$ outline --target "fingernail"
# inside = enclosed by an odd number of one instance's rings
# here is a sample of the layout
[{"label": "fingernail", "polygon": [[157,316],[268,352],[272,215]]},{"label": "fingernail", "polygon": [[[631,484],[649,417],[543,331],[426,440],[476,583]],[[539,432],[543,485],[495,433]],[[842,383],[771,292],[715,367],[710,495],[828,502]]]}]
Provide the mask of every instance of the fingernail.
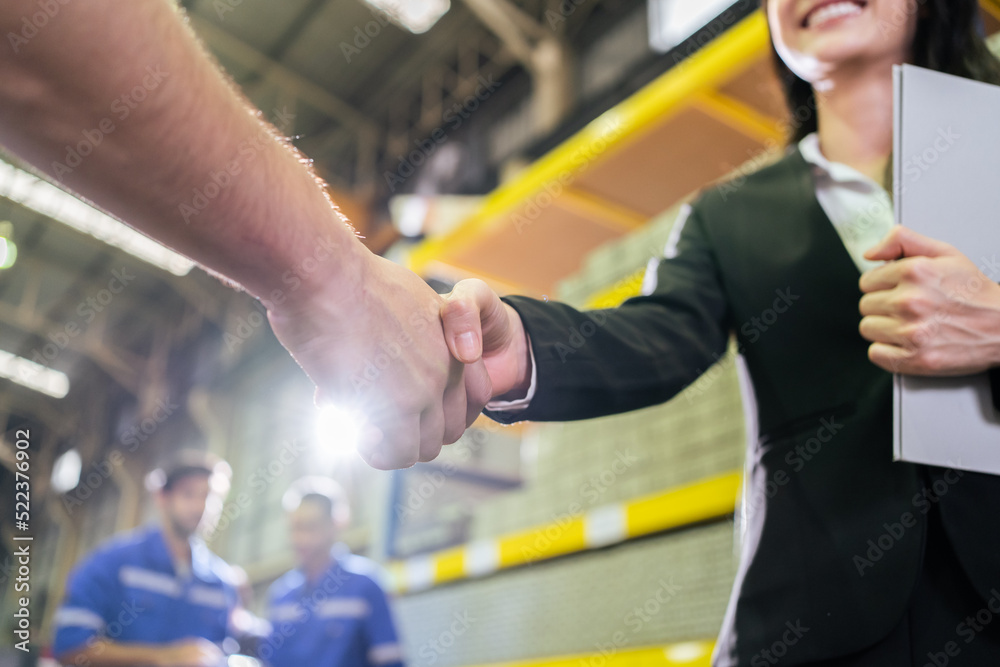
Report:
[{"label": "fingernail", "polygon": [[476,337],[473,332],[466,332],[459,335],[456,340],[458,352],[462,361],[474,361],[478,356],[477,351]]}]

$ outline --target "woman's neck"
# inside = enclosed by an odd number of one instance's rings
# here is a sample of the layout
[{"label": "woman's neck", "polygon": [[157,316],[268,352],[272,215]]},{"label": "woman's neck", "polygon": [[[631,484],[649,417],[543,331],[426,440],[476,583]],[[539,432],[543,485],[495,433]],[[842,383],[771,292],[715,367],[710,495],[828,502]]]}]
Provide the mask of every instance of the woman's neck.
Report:
[{"label": "woman's neck", "polygon": [[890,62],[883,67],[867,67],[863,71],[845,72],[816,86],[817,113],[821,150],[828,160],[845,164],[868,176],[877,182],[882,183],[892,150],[893,134],[893,91]]}]

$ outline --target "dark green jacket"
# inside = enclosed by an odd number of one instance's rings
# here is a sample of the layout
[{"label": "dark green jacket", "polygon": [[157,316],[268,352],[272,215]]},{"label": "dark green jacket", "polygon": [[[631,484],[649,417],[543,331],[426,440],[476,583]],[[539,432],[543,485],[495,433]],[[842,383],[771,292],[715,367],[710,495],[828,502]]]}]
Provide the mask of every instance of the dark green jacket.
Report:
[{"label": "dark green jacket", "polygon": [[[759,436],[747,455],[747,495],[765,502],[751,503],[739,575],[717,649],[716,666],[769,664],[762,652],[786,638],[794,625],[803,637],[789,647],[781,665],[794,665],[849,653],[881,639],[901,619],[921,563],[927,513],[936,504],[958,555],[984,600],[1000,582],[1000,478],[892,461],[892,376],[867,360],[868,343],[859,335],[859,272],[817,199],[810,168],[797,150],[779,162],[748,177],[745,182],[706,192],[696,203],[680,234],[676,257],[660,261],[655,290],[616,309],[584,313],[562,304],[512,296],[506,300],[520,313],[531,340],[537,364],[537,392],[528,409],[515,415],[487,413],[496,420],[567,421],[623,412],[662,403],[694,381],[725,353],[729,334],[734,331],[750,372],[758,406]],[[796,446],[807,445],[818,452],[807,461],[796,454]]]}]

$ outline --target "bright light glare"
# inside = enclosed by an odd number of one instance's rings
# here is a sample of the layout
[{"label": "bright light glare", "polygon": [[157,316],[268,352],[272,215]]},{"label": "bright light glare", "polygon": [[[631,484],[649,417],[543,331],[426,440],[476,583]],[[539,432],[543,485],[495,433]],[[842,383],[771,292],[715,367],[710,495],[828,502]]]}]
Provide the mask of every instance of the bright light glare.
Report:
[{"label": "bright light glare", "polygon": [[368,4],[385,13],[394,23],[415,34],[421,34],[430,29],[450,8],[450,0],[365,0]]},{"label": "bright light glare", "polygon": [[706,644],[698,642],[686,642],[674,645],[665,650],[666,657],[671,664],[680,664],[698,661],[709,656],[711,652],[708,648]]},{"label": "bright light glare", "polygon": [[78,451],[74,448],[66,452],[59,457],[54,464],[51,476],[51,484],[53,489],[58,493],[65,493],[74,489],[79,484],[82,467],[82,460]]},{"label": "bright light glare", "polygon": [[13,241],[0,237],[0,270],[7,269],[13,266],[16,260],[17,254],[17,248]]},{"label": "bright light glare", "polygon": [[648,7],[649,19],[649,39],[651,48],[659,52],[666,52],[678,45],[692,35],[733,4],[732,0],[651,0]]},{"label": "bright light glare", "polygon": [[149,238],[62,190],[37,177],[0,160],[0,196],[62,223],[178,276],[183,276],[190,272],[194,265],[192,261]]},{"label": "bright light glare", "polygon": [[23,386],[48,395],[55,398],[64,398],[68,392],[70,384],[69,379],[64,373],[50,369],[27,359],[22,358],[0,349],[0,378],[5,378]]},{"label": "bright light glare", "polygon": [[400,212],[397,226],[400,233],[404,236],[413,238],[420,236],[423,232],[429,208],[428,200],[424,197],[418,196],[409,196],[403,202],[400,208]]},{"label": "bright light glare", "polygon": [[360,434],[361,426],[361,420],[354,414],[337,406],[324,406],[318,410],[315,429],[317,453],[322,462],[332,464],[342,456],[355,452]]}]

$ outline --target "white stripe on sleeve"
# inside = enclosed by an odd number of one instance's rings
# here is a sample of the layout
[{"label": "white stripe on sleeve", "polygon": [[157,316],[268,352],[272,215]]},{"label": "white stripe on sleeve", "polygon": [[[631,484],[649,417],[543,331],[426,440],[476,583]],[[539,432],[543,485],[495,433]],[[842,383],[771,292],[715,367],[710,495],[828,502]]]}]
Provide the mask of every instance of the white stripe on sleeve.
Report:
[{"label": "white stripe on sleeve", "polygon": [[95,612],[85,608],[77,607],[60,607],[56,612],[54,616],[54,623],[56,627],[71,627],[92,629],[99,632],[103,630],[106,624],[103,618]]},{"label": "white stripe on sleeve", "polygon": [[402,647],[397,643],[384,643],[370,647],[368,654],[368,659],[372,664],[379,665],[404,661]]}]

